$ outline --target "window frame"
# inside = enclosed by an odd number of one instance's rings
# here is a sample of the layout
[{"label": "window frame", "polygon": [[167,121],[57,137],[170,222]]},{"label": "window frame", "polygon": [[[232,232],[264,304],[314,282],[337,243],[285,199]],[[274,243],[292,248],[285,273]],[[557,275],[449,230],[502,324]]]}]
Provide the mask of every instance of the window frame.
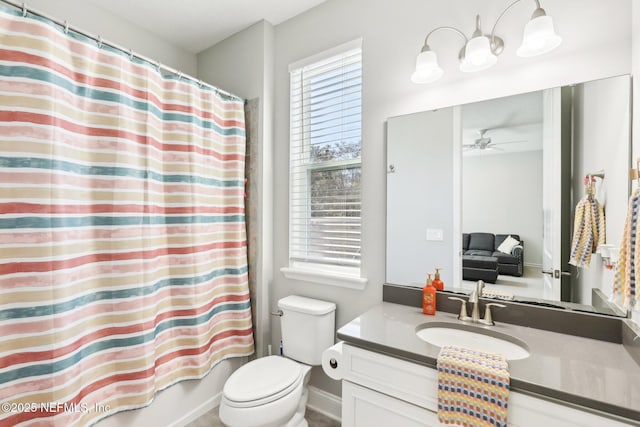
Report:
[{"label": "window frame", "polygon": [[[295,206],[293,197],[295,184],[292,178],[292,167],[294,163],[290,155],[288,172],[289,176],[288,259],[288,266],[280,269],[286,278],[355,289],[364,289],[368,280],[362,277],[362,265],[360,256],[356,265],[341,265],[300,259],[293,249],[294,232],[292,223],[294,219],[303,218],[310,222],[312,217],[311,210],[311,173],[318,171],[343,170],[358,167],[362,174],[362,82],[360,92],[360,155],[353,159],[333,159],[315,162],[301,162],[296,166],[302,169],[295,174],[304,174],[304,186],[306,190],[299,191],[295,194],[307,194],[304,198],[306,202],[305,206]],[[292,83],[292,73],[300,71],[304,68],[337,56],[356,50],[362,55],[362,39],[356,39],[289,65],[290,85],[289,99],[291,103],[293,98]],[[310,138],[301,136],[299,141],[294,141],[293,133],[299,129],[293,127],[292,119],[295,113],[302,112],[302,105],[295,110],[290,103],[290,128],[289,150],[299,150],[304,153],[310,151]],[[360,234],[362,229],[362,214],[359,218]],[[302,216],[298,213],[293,213],[296,209],[305,211]],[[361,254],[362,239],[357,252]],[[362,201],[362,186],[358,194]],[[301,98],[300,102],[304,104],[307,100]],[[298,146],[294,146],[294,142],[298,142]],[[307,239],[309,231],[305,231]],[[363,61],[360,57],[360,67]],[[302,200],[299,196],[296,200]],[[300,91],[304,92],[303,86]]]}]

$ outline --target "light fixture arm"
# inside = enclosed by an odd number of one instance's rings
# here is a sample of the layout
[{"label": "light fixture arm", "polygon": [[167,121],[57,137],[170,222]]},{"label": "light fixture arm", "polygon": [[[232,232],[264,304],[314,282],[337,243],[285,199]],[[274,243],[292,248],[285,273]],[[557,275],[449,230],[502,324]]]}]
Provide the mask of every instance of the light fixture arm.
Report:
[{"label": "light fixture arm", "polygon": [[467,36],[460,30],[454,27],[450,26],[442,26],[436,28],[432,30],[426,35],[424,43],[421,52],[423,52],[431,50],[428,44],[428,40],[431,35],[435,32],[441,30],[447,30],[452,31],[460,35],[464,40],[464,44],[459,54],[459,59],[464,58],[464,53],[465,47],[468,41]]},{"label": "light fixture arm", "polygon": [[[497,54],[501,53],[504,47],[503,41],[499,37],[495,36],[495,31],[498,24],[505,14],[514,6],[523,0],[515,0],[504,9],[498,17],[495,22],[491,30],[490,39],[492,50]],[[542,8],[539,0],[532,0],[536,3],[536,8],[532,14],[532,18],[540,16],[546,15],[546,12]]]}]

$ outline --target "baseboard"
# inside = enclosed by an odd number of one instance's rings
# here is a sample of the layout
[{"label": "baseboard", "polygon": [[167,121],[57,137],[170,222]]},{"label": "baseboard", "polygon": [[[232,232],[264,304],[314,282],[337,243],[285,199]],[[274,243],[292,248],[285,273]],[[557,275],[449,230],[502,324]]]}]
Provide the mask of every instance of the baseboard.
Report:
[{"label": "baseboard", "polygon": [[540,269],[542,269],[542,264],[528,263],[523,263],[523,266],[526,267]]},{"label": "baseboard", "polygon": [[[313,386],[308,386],[309,390],[309,396],[307,406],[316,411],[328,417],[337,421],[341,421],[341,398]],[[182,427],[194,421],[219,405],[222,397],[222,393],[218,393],[195,409],[169,425],[168,427]]]},{"label": "baseboard", "polygon": [[219,405],[221,401],[222,391],[212,397],[196,408],[192,411],[186,414],[179,419],[169,425],[168,427],[182,427],[194,421],[200,417],[213,409]]},{"label": "baseboard", "polygon": [[307,406],[308,407],[336,421],[341,421],[341,398],[318,388],[313,386],[308,386],[309,396]]}]

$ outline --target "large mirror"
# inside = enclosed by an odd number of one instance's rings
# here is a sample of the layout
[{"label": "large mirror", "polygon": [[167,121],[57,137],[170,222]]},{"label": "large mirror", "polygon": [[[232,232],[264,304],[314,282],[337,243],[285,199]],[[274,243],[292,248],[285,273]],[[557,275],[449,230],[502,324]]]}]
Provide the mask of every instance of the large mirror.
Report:
[{"label": "large mirror", "polygon": [[[625,316],[623,311],[608,301],[613,285],[616,251],[622,236],[630,187],[628,176],[630,164],[630,104],[631,78],[626,75],[612,78],[391,118],[387,123],[387,283],[423,287],[427,273],[441,267],[446,291],[468,292],[479,279],[485,282],[487,295],[524,302]],[[602,207],[604,218],[588,232],[574,233],[575,229],[583,230],[584,216],[576,214],[576,207],[588,202],[589,206]],[[588,239],[593,239],[592,250],[583,250]]]}]

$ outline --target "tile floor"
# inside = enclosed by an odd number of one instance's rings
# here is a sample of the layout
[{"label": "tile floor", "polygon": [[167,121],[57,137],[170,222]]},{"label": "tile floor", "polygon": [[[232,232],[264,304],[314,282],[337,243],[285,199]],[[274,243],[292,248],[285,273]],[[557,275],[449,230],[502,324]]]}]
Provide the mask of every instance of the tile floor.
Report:
[{"label": "tile floor", "polygon": [[[307,408],[306,414],[306,418],[309,424],[309,427],[340,427],[340,422],[325,416],[311,409]],[[218,416],[218,406],[186,426],[187,427],[224,427]]]}]

